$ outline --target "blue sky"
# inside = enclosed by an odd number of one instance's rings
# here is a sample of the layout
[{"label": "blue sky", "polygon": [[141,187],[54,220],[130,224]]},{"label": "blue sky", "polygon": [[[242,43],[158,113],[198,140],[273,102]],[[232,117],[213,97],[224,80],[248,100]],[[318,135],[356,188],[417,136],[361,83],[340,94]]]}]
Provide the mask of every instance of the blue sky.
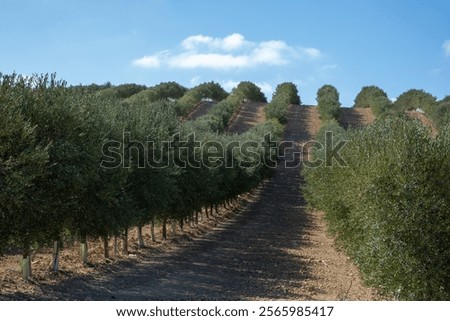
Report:
[{"label": "blue sky", "polygon": [[450,93],[450,1],[388,0],[358,1],[338,0],[279,0],[275,1],[237,0],[225,1],[201,0],[0,0],[0,72],[26,74],[55,72],[70,84],[104,83],[110,80],[113,84],[138,83],[150,86],[163,81],[176,81],[188,87],[207,81],[219,82],[229,91],[238,81],[249,80],[260,85],[268,97],[279,82],[290,81],[296,83],[304,103],[314,104],[317,89],[324,84],[331,84],[338,88],[343,106],[351,106],[355,97],[363,85],[376,85],[384,89],[392,99],[410,88],[424,89],[441,99]]}]

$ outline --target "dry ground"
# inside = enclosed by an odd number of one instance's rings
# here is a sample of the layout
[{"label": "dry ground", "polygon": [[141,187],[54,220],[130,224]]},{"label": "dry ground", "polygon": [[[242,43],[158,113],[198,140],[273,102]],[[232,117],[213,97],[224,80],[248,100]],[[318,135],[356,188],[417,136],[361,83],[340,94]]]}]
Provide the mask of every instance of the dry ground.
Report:
[{"label": "dry ground", "polygon": [[264,109],[265,103],[253,102],[249,102],[242,106],[242,107],[236,115],[234,115],[230,125],[226,131],[229,133],[235,133],[239,134],[244,132],[255,125],[259,123],[264,122],[265,118]]},{"label": "dry ground", "polygon": [[200,117],[208,113],[209,109],[214,105],[214,102],[205,101],[205,102],[200,103],[187,117],[187,119],[191,120],[195,120]]},{"label": "dry ground", "polygon": [[339,121],[342,127],[346,128],[353,127],[359,127],[364,126],[373,122],[375,118],[370,108],[341,108],[340,119]]}]

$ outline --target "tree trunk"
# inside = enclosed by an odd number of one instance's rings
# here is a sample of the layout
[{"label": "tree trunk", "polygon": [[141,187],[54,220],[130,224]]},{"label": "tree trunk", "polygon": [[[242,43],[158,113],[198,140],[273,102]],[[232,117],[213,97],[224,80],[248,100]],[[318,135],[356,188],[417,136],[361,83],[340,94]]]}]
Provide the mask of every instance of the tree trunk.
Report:
[{"label": "tree trunk", "polygon": [[114,257],[117,258],[118,254],[118,240],[117,235],[114,235]]},{"label": "tree trunk", "polygon": [[172,235],[175,236],[176,234],[176,222],[177,221],[173,220],[171,222],[172,231]]},{"label": "tree trunk", "polygon": [[200,212],[196,211],[195,216],[195,224],[198,224],[199,222],[199,213]]},{"label": "tree trunk", "polygon": [[123,236],[123,238],[122,251],[124,255],[128,255],[128,228],[125,228]]},{"label": "tree trunk", "polygon": [[162,233],[162,237],[165,241],[167,238],[167,219],[166,216],[163,220]]},{"label": "tree trunk", "polygon": [[152,219],[151,224],[151,228],[150,233],[151,231],[151,236],[152,242],[156,242],[155,231],[155,224],[154,219]]},{"label": "tree trunk", "polygon": [[30,249],[28,248],[22,251],[22,257],[21,266],[22,276],[24,280],[29,280],[29,277],[30,279],[32,275],[31,262],[31,258]]},{"label": "tree trunk", "polygon": [[209,218],[208,208],[206,206],[205,209],[206,219],[210,219]]},{"label": "tree trunk", "polygon": [[60,249],[59,242],[58,240],[54,240],[53,243],[53,247],[52,260],[51,269],[55,272],[57,272],[59,269],[59,253]]},{"label": "tree trunk", "polygon": [[109,240],[108,236],[104,236],[103,239],[104,251],[104,255],[105,259],[108,259],[110,257],[109,250]]},{"label": "tree trunk", "polygon": [[216,203],[214,207],[215,207],[216,214],[219,215],[218,205]]},{"label": "tree trunk", "polygon": [[144,240],[142,234],[142,225],[139,224],[137,228],[138,240],[138,244],[140,248],[143,248],[145,245]]},{"label": "tree trunk", "polygon": [[180,230],[183,231],[184,223],[183,219],[180,219],[179,222]]},{"label": "tree trunk", "polygon": [[88,262],[88,247],[87,240],[85,235],[82,235],[80,239],[80,252],[81,258],[83,265],[86,265]]},{"label": "tree trunk", "polygon": [[210,205],[210,213],[212,217],[213,215],[213,205]]}]

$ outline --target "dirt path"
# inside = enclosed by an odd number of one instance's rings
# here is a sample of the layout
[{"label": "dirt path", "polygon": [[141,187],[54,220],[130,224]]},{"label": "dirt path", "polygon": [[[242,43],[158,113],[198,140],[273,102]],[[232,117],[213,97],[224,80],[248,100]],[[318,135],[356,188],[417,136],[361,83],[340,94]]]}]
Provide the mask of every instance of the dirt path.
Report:
[{"label": "dirt path", "polygon": [[342,127],[346,128],[351,127],[357,127],[364,126],[373,122],[375,118],[370,108],[341,108],[340,120],[339,121]]},{"label": "dirt path", "polygon": [[187,117],[187,119],[191,120],[195,120],[200,117],[206,114],[209,110],[214,104],[214,102],[205,101],[205,102],[200,103]]},{"label": "dirt path", "polygon": [[[123,262],[112,267],[108,272],[99,275],[73,277],[57,284],[44,286],[38,296],[24,295],[8,297],[14,299],[112,300],[343,300],[372,300],[378,298],[373,290],[362,286],[357,270],[343,253],[335,249],[333,239],[327,236],[322,214],[307,212],[305,201],[299,190],[302,180],[299,168],[286,168],[282,166],[275,171],[274,176],[261,187],[249,201],[243,203],[243,207],[238,214],[218,224],[214,229],[194,240],[180,240],[178,246],[170,251],[150,252],[138,260]],[[316,108],[290,106],[284,140],[297,141],[297,152],[301,144],[312,139],[320,126]],[[293,157],[293,150],[287,152],[286,157]]]},{"label": "dirt path", "polygon": [[236,116],[236,118],[232,120],[230,126],[225,130],[229,133],[237,133],[239,134],[244,132],[258,123],[263,122],[265,119],[264,109],[265,103],[253,102],[248,102],[242,106],[241,110]]}]

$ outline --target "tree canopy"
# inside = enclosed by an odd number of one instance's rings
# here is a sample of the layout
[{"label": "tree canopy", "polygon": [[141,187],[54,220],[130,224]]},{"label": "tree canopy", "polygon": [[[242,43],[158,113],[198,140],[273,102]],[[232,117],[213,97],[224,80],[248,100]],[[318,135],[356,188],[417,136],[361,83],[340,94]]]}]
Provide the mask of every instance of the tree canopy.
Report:
[{"label": "tree canopy", "polygon": [[436,97],[420,89],[411,89],[401,94],[394,103],[395,108],[400,111],[420,109],[424,111],[427,115],[431,115],[436,105]]},{"label": "tree canopy", "polygon": [[361,90],[356,97],[355,100],[354,108],[371,108],[374,114],[377,116],[381,115],[389,109],[391,105],[391,103],[387,95],[383,90],[376,86],[364,86]]},{"label": "tree canopy", "polygon": [[339,99],[339,93],[335,87],[331,85],[324,85],[318,90],[316,99],[318,103],[318,108],[320,117],[322,120],[326,120],[337,119],[340,114],[340,107],[341,105]]}]

